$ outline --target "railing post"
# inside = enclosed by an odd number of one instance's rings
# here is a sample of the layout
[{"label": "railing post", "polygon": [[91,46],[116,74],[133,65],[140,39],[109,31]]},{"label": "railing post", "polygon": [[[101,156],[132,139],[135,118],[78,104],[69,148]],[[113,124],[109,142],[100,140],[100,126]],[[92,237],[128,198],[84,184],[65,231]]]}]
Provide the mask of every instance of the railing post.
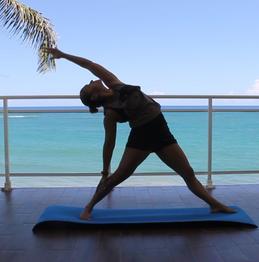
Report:
[{"label": "railing post", "polygon": [[4,157],[5,165],[5,183],[3,189],[2,187],[2,191],[7,192],[11,191],[12,190],[11,186],[10,175],[10,170],[9,151],[9,142],[8,123],[8,100],[7,98],[3,98],[3,115],[4,133],[4,145],[5,159]]},{"label": "railing post", "polygon": [[213,108],[212,99],[210,96],[208,99],[208,174],[206,188],[210,189],[214,189],[216,187],[213,185],[212,176],[212,116]]}]

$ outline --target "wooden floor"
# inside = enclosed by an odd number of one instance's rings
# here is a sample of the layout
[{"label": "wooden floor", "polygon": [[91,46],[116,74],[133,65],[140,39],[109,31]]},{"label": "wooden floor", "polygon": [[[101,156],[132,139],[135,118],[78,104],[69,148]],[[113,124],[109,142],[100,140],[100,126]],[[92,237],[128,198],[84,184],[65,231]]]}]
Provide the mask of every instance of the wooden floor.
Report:
[{"label": "wooden floor", "polygon": [[[120,228],[92,229],[69,229],[45,231],[33,235],[32,228],[41,213],[48,205],[57,204],[83,206],[94,192],[94,188],[60,188],[40,189],[31,188],[27,189],[15,189],[10,193],[0,192],[0,262],[23,261],[65,262],[90,261],[88,262],[102,261],[115,262],[120,261],[125,262],[129,261],[182,262],[186,261],[191,262],[208,262],[220,261],[231,262],[248,261],[255,262],[259,261],[259,230],[245,227],[217,227],[201,226],[197,228],[171,227]],[[207,206],[184,187],[124,187],[117,188],[104,200],[97,206],[108,208],[139,208],[198,207]],[[259,226],[259,185],[237,185],[235,186],[218,186],[212,193],[215,197],[229,205],[237,205],[244,209]]]}]

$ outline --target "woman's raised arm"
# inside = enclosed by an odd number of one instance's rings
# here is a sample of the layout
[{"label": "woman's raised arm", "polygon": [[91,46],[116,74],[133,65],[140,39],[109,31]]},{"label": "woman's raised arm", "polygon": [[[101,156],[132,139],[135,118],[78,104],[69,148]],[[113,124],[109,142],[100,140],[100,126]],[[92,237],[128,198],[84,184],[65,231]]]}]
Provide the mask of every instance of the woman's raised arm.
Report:
[{"label": "woman's raised arm", "polygon": [[63,52],[56,48],[45,48],[44,50],[48,53],[50,53],[53,57],[53,59],[57,59],[62,58],[66,59],[88,70],[104,82],[107,87],[111,88],[115,85],[118,84],[122,84],[122,82],[112,73],[108,70],[102,66],[96,63],[85,58],[72,55]]}]

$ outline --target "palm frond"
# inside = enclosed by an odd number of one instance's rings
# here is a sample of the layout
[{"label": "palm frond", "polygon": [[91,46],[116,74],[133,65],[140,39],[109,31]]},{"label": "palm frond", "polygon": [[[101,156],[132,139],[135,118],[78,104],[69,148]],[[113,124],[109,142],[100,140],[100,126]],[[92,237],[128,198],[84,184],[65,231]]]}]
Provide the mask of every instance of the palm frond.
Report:
[{"label": "palm frond", "polygon": [[53,58],[52,60],[50,55],[45,52],[43,52],[43,48],[48,47],[56,47],[56,35],[53,29],[52,25],[47,18],[43,17],[41,13],[15,0],[0,0],[0,20],[5,28],[6,28],[12,33],[16,35],[20,35],[20,38],[24,41],[30,42],[32,46],[38,50],[38,67],[37,71],[41,73],[51,69],[55,69],[55,62]]}]

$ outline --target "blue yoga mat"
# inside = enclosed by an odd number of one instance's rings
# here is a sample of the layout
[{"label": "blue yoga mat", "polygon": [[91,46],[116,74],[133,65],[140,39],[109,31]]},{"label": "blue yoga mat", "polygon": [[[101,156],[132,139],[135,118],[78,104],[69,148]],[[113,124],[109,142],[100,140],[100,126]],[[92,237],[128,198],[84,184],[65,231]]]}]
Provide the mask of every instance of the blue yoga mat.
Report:
[{"label": "blue yoga mat", "polygon": [[57,205],[47,207],[42,214],[33,229],[34,230],[42,225],[60,222],[63,223],[89,225],[107,225],[130,224],[147,224],[170,223],[182,223],[205,222],[220,224],[224,222],[249,225],[255,227],[257,227],[251,218],[240,208],[236,206],[230,206],[238,212],[232,214],[220,213],[210,213],[209,208],[181,208],[159,209],[100,209],[96,208],[93,210],[91,218],[88,220],[81,220],[79,216],[83,209],[84,208],[69,206],[61,206]]}]

